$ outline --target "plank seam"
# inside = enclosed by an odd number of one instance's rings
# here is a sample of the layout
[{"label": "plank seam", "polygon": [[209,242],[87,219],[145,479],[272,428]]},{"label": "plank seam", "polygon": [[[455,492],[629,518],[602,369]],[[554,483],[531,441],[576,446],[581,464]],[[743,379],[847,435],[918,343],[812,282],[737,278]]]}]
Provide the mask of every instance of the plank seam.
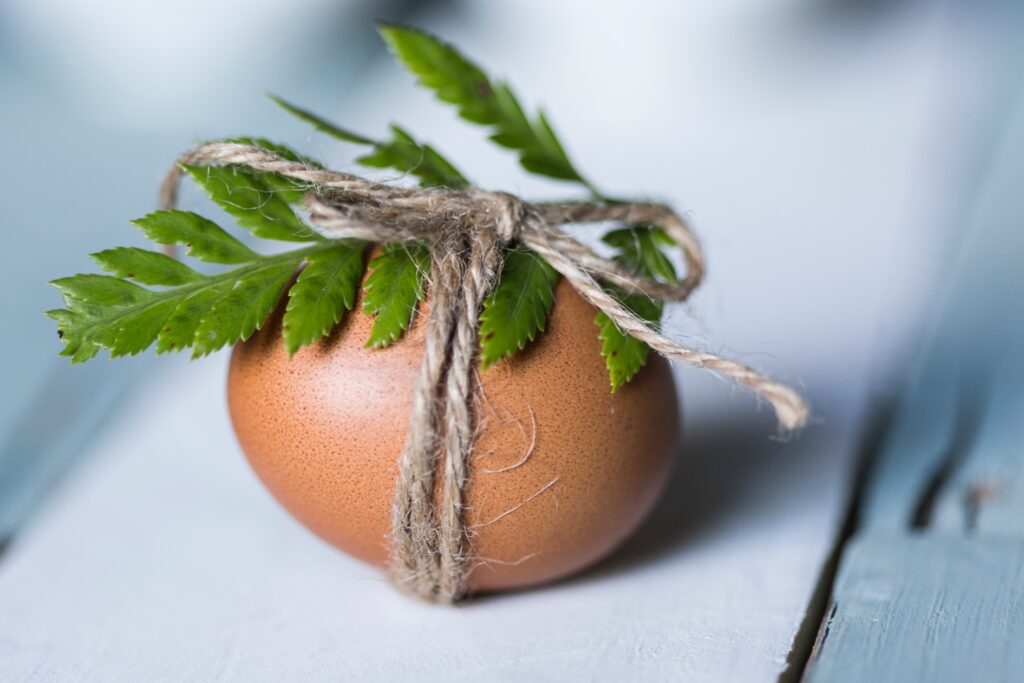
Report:
[{"label": "plank seam", "polygon": [[846,509],[834,543],[823,565],[809,601],[804,617],[795,635],[788,655],[786,668],[779,675],[776,683],[797,683],[804,679],[806,671],[824,640],[836,606],[832,601],[835,581],[844,550],[857,531],[863,503],[871,476],[881,451],[881,446],[887,438],[895,421],[900,394],[892,387],[867,400],[868,414],[864,421],[865,428],[853,465],[854,474],[847,495]]},{"label": "plank seam", "polygon": [[958,383],[954,427],[948,447],[925,481],[916,499],[908,526],[913,531],[922,531],[930,526],[935,512],[935,508],[951,481],[966,462],[980,431],[992,384],[992,377],[987,376],[966,378]]}]

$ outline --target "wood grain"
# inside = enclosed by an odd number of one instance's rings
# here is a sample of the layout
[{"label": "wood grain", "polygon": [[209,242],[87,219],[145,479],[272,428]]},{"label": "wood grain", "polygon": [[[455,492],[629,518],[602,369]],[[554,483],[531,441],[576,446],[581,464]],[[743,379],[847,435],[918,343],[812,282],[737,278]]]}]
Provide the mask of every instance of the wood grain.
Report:
[{"label": "wood grain", "polygon": [[973,681],[1017,681],[1024,666],[1024,541],[1024,539],[970,539],[939,535],[915,535],[872,533],[861,537],[849,547],[834,595],[831,614],[819,639],[818,660],[811,665],[810,683],[830,681],[870,681],[874,683],[922,681],[933,683]]}]

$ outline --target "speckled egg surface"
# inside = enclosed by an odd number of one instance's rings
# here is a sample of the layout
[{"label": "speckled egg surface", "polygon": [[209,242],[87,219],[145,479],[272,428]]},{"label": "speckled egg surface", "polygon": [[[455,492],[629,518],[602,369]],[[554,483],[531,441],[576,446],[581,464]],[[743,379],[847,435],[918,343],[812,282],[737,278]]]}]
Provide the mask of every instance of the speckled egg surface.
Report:
[{"label": "speckled egg surface", "polygon": [[[651,510],[666,480],[679,439],[678,402],[667,362],[652,353],[642,371],[615,394],[611,393],[594,322],[596,311],[563,280],[558,286],[548,330],[521,353],[483,372],[479,435],[472,458],[466,524],[472,533],[475,561],[467,582],[470,590],[495,590],[527,586],[566,576],[599,560],[624,540]],[[422,354],[427,311],[424,305],[407,335],[386,350],[366,349],[372,319],[354,309],[327,338],[288,359],[281,337],[281,309],[252,339],[235,347],[228,382],[229,409],[241,446],[258,476],[282,505],[317,535],[353,556],[377,565],[386,565],[397,460],[405,442],[413,386]]]}]

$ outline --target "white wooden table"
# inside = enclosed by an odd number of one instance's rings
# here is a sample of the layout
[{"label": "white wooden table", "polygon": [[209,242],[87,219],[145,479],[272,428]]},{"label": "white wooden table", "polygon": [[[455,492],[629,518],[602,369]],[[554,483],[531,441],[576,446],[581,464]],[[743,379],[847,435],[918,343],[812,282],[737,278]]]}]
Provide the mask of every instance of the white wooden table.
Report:
[{"label": "white wooden table", "polygon": [[[841,519],[865,403],[914,331],[937,255],[932,244],[957,179],[921,149],[955,121],[924,127],[938,101],[974,86],[969,77],[934,79],[968,50],[943,18],[929,15],[860,53],[768,36],[745,51],[720,47],[744,32],[743,17],[726,10],[638,4],[628,14],[592,16],[584,3],[541,3],[503,3],[480,19],[435,27],[547,103],[582,167],[615,192],[644,191],[692,209],[711,263],[708,285],[669,326],[805,385],[815,407],[815,423],[795,442],[774,442],[770,414],[716,379],[680,370],[687,438],[670,488],[650,522],[613,558],[581,576],[542,589],[472,601],[455,609],[424,606],[394,593],[376,572],[330,549],[293,522],[259,486],[236,447],[224,408],[224,356],[196,364],[165,358],[157,375],[142,382],[75,471],[0,560],[0,681],[607,680],[769,681],[781,676]],[[381,110],[428,132],[488,186],[551,194],[552,188],[517,179],[508,158],[470,151],[480,136],[448,122],[449,113],[409,91],[406,79],[381,77],[370,105],[353,113],[355,129],[378,130]],[[607,89],[604,73],[621,74],[606,32],[614,28],[627,50],[651,71]],[[817,71],[814,61],[837,59],[837,68]],[[939,153],[960,161],[958,146]]]},{"label": "white wooden table", "polygon": [[689,452],[652,523],[613,559],[577,578],[539,590],[482,599],[454,609],[422,605],[396,594],[375,571],[334,551],[293,522],[261,488],[239,454],[223,408],[223,362],[176,365],[137,393],[120,421],[96,444],[97,454],[0,564],[0,680],[448,680],[589,680],[615,677],[761,680],[782,668],[830,537],[840,498],[842,440],[822,430],[786,447],[767,440],[770,420],[755,420],[746,433],[734,424],[693,426]]}]

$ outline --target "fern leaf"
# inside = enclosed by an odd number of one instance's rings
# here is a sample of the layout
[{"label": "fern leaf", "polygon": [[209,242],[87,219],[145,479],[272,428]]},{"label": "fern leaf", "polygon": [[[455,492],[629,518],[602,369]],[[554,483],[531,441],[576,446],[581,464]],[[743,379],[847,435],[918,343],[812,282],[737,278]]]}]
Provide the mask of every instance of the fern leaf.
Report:
[{"label": "fern leaf", "polygon": [[523,249],[518,249],[507,252],[501,275],[497,285],[485,302],[480,318],[481,361],[485,368],[521,350],[539,334],[545,330],[546,322],[554,303],[554,289],[559,274],[545,261],[533,252]]},{"label": "fern leaf", "polygon": [[420,84],[432,90],[441,101],[454,105],[462,119],[491,128],[491,141],[519,153],[520,164],[529,172],[582,184],[599,197],[598,190],[576,170],[543,113],[537,113],[532,122],[508,84],[503,82],[493,82],[482,69],[459,53],[454,47],[423,31],[390,24],[380,24],[378,29],[398,61],[416,76]]},{"label": "fern leaf", "polygon": [[390,244],[383,247],[381,253],[370,264],[370,273],[364,286],[363,310],[365,314],[375,316],[367,347],[384,348],[400,338],[412,323],[418,303],[425,298],[424,278],[430,267],[429,253],[425,246]]},{"label": "fern leaf", "polygon": [[287,352],[292,355],[301,348],[328,334],[341,319],[345,311],[352,309],[363,270],[363,254],[366,243],[355,240],[343,240],[329,248],[311,255],[307,260],[307,265],[289,291],[289,298],[283,321],[283,334]]}]

